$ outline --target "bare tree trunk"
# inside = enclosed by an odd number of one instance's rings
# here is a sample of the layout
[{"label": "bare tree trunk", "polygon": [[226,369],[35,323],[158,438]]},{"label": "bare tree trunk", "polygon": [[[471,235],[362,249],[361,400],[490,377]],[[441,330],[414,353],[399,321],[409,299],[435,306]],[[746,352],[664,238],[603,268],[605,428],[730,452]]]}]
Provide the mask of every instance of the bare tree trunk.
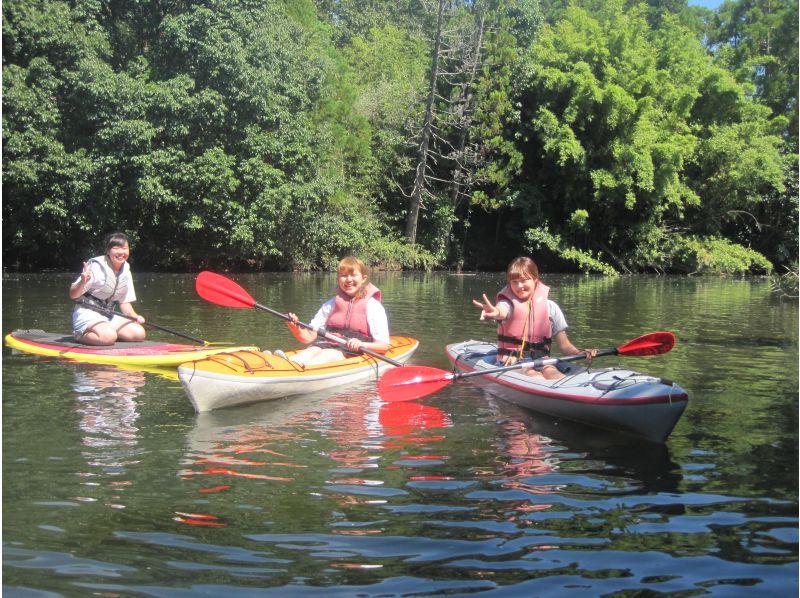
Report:
[{"label": "bare tree trunk", "polygon": [[456,158],[451,191],[451,205],[456,208],[461,188],[461,182],[464,176],[464,167],[462,163],[465,157],[466,142],[472,122],[471,115],[472,109],[474,80],[481,61],[485,16],[481,15],[479,21],[477,35],[472,63],[469,67],[469,77],[463,89],[459,104],[459,133],[455,151]]},{"label": "bare tree trunk", "polygon": [[413,245],[416,241],[417,227],[420,207],[422,203],[422,198],[426,185],[425,177],[427,168],[430,140],[433,123],[433,108],[435,103],[440,55],[443,16],[445,4],[445,0],[439,0],[436,31],[431,60],[431,70],[429,92],[426,102],[424,121],[417,157],[417,162],[414,186],[411,194],[408,214],[406,224],[406,237]]},{"label": "bare tree trunk", "polygon": [[[452,172],[450,199],[454,217],[456,216],[462,192],[462,182],[465,178],[466,146],[472,124],[472,118],[474,90],[474,84],[478,68],[482,63],[484,26],[485,16],[481,13],[477,26],[477,33],[471,57],[471,64],[465,64],[468,75],[458,100],[457,116],[458,124],[458,135],[454,149],[454,168]],[[456,257],[458,271],[460,271],[463,264],[466,241],[466,229],[465,227],[463,243],[454,242],[455,249],[450,252],[452,257]],[[448,236],[452,235],[453,226],[451,222]]]}]

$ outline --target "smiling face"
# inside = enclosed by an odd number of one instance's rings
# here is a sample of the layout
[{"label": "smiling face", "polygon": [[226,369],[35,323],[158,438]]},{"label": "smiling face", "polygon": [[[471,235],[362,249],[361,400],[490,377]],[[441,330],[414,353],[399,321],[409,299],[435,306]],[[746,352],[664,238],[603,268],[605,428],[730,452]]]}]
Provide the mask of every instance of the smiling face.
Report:
[{"label": "smiling face", "polygon": [[340,289],[346,294],[351,297],[355,297],[364,284],[366,284],[366,278],[362,272],[357,269],[351,268],[344,269],[340,269],[338,273],[338,284]]},{"label": "smiling face", "polygon": [[509,280],[509,284],[516,297],[522,301],[528,301],[533,295],[536,285],[536,279],[526,276],[517,276],[519,277],[514,277]]},{"label": "smiling face", "polygon": [[124,245],[116,245],[109,248],[107,254],[110,263],[114,272],[119,271],[127,260],[130,252],[129,246],[126,242]]},{"label": "smiling face", "polygon": [[527,301],[531,299],[536,288],[536,285],[539,279],[539,272],[538,267],[534,261],[527,257],[519,257],[512,260],[507,269],[507,278],[508,284],[519,300],[523,301]]}]

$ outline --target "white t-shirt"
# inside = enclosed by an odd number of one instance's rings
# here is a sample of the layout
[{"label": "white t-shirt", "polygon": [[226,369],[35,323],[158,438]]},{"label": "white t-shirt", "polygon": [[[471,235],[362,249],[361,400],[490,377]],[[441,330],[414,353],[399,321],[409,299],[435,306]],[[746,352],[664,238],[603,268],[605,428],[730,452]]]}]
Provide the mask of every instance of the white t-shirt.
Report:
[{"label": "white t-shirt", "polygon": [[[381,302],[372,297],[367,300],[366,309],[366,313],[370,334],[376,342],[390,343],[390,337],[388,325],[388,321],[384,307]],[[316,329],[326,325],[328,319],[334,308],[335,302],[335,297],[330,299],[323,304],[310,322],[310,326]]]},{"label": "white t-shirt", "polygon": [[[568,326],[562,311],[558,305],[553,300],[548,300],[548,313],[551,324],[552,332],[552,337],[554,337],[560,332],[566,330]],[[513,305],[509,302],[501,299],[496,306],[503,305],[508,316],[511,317],[513,309]]]}]

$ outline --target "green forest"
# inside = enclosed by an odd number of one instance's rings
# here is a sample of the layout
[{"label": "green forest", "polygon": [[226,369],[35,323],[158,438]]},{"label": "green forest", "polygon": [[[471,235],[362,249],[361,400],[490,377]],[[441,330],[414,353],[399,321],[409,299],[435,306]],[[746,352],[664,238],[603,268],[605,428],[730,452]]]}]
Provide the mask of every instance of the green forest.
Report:
[{"label": "green forest", "polygon": [[103,235],[119,229],[130,235],[134,269],[181,272],[204,268],[289,271],[329,269],[348,253],[382,269],[501,270],[514,255],[530,254],[548,271],[608,273],[767,273],[798,269],[798,0],[726,0],[714,12],[679,0],[164,0],[7,0],[3,1],[3,268],[7,271],[78,270],[82,261],[100,251]]}]

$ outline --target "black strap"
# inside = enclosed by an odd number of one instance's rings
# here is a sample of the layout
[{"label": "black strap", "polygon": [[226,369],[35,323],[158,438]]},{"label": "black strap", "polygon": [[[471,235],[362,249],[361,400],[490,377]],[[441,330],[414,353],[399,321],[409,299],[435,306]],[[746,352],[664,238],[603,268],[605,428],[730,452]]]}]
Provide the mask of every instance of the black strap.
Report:
[{"label": "black strap", "polygon": [[537,359],[543,357],[548,357],[550,354],[549,347],[545,348],[534,348],[529,345],[525,347],[524,356],[520,356],[520,349],[518,348],[511,349],[503,348],[498,348],[497,353],[498,356],[514,356],[519,358],[526,357],[532,359]]},{"label": "black strap", "polygon": [[[551,344],[552,338],[547,338],[539,342],[528,342],[524,344],[525,348],[525,356],[535,359],[549,356],[551,351]],[[497,356],[515,356],[520,357],[520,350],[523,345],[523,339],[504,335],[498,335],[498,340],[507,343],[517,345],[512,348],[506,348],[498,347]]]},{"label": "black strap", "polygon": [[325,327],[327,332],[348,338],[356,338],[362,341],[367,342],[374,342],[374,338],[369,335],[364,335],[354,330],[346,328],[340,327],[333,326],[329,327]]},{"label": "black strap", "polygon": [[[91,302],[95,302],[101,307],[117,310],[119,309],[119,301],[115,301],[111,302],[111,299],[116,293],[119,283],[120,276],[124,270],[124,266],[120,271],[115,273],[115,282],[114,287],[108,299],[104,300],[97,297],[88,292],[84,293],[82,297],[86,297]],[[88,261],[95,261],[99,263],[99,260],[93,258]],[[109,320],[113,319],[113,315],[109,315]],[[107,271],[101,269],[105,275]],[[109,258],[105,257],[106,261]]]},{"label": "black strap", "polygon": [[99,305],[99,306],[104,307],[111,309],[119,309],[119,302],[115,301],[111,302],[110,299],[103,300],[87,292],[88,293],[84,293],[83,297],[87,298],[89,301]]},{"label": "black strap", "polygon": [[[81,295],[87,302],[95,305],[106,310],[119,310],[119,301],[109,302],[109,300],[104,300],[100,299],[88,292]],[[106,314],[109,320],[113,319],[114,314]]]},{"label": "black strap", "polygon": [[[552,338],[546,338],[542,341],[538,342],[526,342],[525,344],[528,346],[539,349],[549,349],[551,345]],[[523,339],[518,337],[514,337],[503,335],[498,334],[498,341],[519,345],[523,345]]]}]

